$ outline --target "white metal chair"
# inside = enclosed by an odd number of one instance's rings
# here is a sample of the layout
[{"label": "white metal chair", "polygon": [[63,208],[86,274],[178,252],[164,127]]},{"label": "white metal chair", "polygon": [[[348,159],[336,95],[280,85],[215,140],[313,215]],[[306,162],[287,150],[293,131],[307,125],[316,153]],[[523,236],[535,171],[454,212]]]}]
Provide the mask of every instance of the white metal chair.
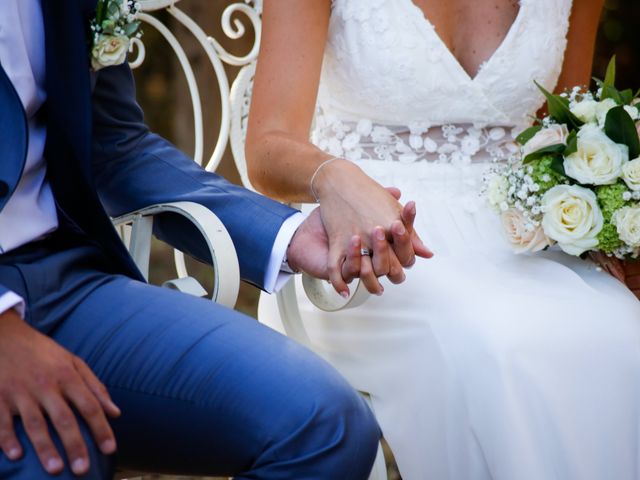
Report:
[{"label": "white metal chair", "polygon": [[[235,163],[244,185],[252,189],[247,173],[244,146],[256,58],[258,54],[261,30],[262,0],[240,0],[230,3],[223,11],[221,18],[222,32],[231,39],[239,39],[247,33],[247,28],[234,14],[242,14],[248,19],[255,33],[255,41],[245,56],[233,56],[214,38],[206,34],[199,24],[177,6],[180,0],[140,0],[141,10],[139,16],[143,23],[156,29],[166,40],[175,54],[184,73],[191,98],[194,123],[194,161],[213,172],[218,166],[229,141]],[[122,237],[143,274],[148,275],[153,216],[168,212],[183,215],[196,226],[206,240],[210,250],[215,274],[215,282],[211,299],[233,308],[237,298],[239,283],[239,270],[235,250],[226,229],[214,214],[202,206],[187,202],[179,202],[152,206],[117,218],[113,221],[121,230]],[[221,99],[220,112],[221,124],[213,152],[207,162],[203,164],[204,147],[203,110],[200,93],[193,68],[183,46],[169,27],[159,20],[156,14],[162,9],[190,32],[204,51],[213,69]],[[360,305],[368,296],[364,288],[358,287],[350,298],[344,299],[333,292],[326,282],[303,277],[304,290],[314,304],[328,312]],[[277,299],[285,330],[288,336],[312,348],[297,306],[295,282],[290,282],[278,294]],[[183,253],[176,250],[173,256],[179,278],[165,282],[166,286],[202,297],[207,293],[198,282],[188,275]],[[133,69],[139,66],[145,61],[146,52],[143,38],[132,41],[133,58],[129,61]],[[387,479],[385,463],[381,447],[370,479],[383,480]],[[241,68],[231,86],[224,67],[224,63]]]}]

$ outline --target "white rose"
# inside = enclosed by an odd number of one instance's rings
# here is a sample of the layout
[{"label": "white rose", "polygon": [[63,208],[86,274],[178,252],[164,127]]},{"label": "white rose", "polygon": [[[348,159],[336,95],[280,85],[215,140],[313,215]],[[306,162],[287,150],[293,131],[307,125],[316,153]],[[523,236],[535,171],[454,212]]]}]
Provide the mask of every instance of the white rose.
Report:
[{"label": "white rose", "polygon": [[92,68],[96,71],[104,67],[115,65],[119,65],[125,62],[129,46],[129,38],[123,35],[100,35],[92,50],[91,62]]},{"label": "white rose", "polygon": [[622,175],[622,164],[628,160],[628,146],[614,143],[598,126],[591,124],[587,124],[581,128],[578,134],[577,145],[577,151],[565,158],[564,165],[566,174],[580,183],[598,185],[613,184]]},{"label": "white rose", "polygon": [[629,246],[635,248],[640,247],[640,207],[624,207],[613,213],[612,222],[616,227],[619,236],[622,241]]},{"label": "white rose", "polygon": [[640,158],[637,158],[624,164],[622,168],[622,177],[624,181],[629,188],[634,191],[640,191]]},{"label": "white rose", "polygon": [[530,154],[548,146],[560,144],[566,144],[569,133],[567,126],[554,124],[544,128],[536,133],[522,148],[522,152],[525,157]]},{"label": "white rose", "polygon": [[490,181],[487,190],[487,198],[490,205],[497,208],[504,202],[507,200],[507,195],[509,188],[509,181],[505,176],[501,175],[495,175]]},{"label": "white rose", "polygon": [[545,234],[551,239],[557,242],[563,251],[571,255],[579,256],[586,251],[593,249],[598,245],[597,236],[602,229],[604,220],[595,195],[593,191],[579,186],[559,185],[552,188],[544,194],[541,203],[544,211],[542,226]]},{"label": "white rose", "polygon": [[535,252],[539,251],[550,245],[550,240],[545,234],[542,228],[529,225],[523,214],[517,209],[512,208],[502,212],[501,217],[503,226],[508,241],[516,253]]},{"label": "white rose", "polygon": [[599,125],[603,126],[605,124],[607,112],[618,105],[611,97],[597,103],[596,110],[596,114]]},{"label": "white rose", "polygon": [[582,121],[586,123],[594,123],[597,119],[597,112],[598,102],[594,100],[590,99],[583,99],[583,100],[574,104],[570,109],[573,114]]}]

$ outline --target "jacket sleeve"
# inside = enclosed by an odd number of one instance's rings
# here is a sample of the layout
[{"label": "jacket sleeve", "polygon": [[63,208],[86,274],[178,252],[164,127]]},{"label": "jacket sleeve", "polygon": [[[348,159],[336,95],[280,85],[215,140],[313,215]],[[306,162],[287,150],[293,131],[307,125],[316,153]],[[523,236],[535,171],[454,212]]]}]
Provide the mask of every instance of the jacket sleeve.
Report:
[{"label": "jacket sleeve", "polygon": [[[116,216],[157,203],[180,201],[189,201],[203,204],[219,217],[229,232],[239,257],[241,278],[262,288],[273,244],[283,222],[296,211],[289,207],[230,183],[218,175],[207,172],[169,142],[150,131],[144,122],[142,110],[136,102],[133,76],[127,64],[106,68],[96,74],[93,96],[93,170],[97,190],[108,214]],[[154,229],[156,235],[176,247],[202,260],[209,260],[205,244],[195,230],[183,218],[168,214],[156,219]]]}]

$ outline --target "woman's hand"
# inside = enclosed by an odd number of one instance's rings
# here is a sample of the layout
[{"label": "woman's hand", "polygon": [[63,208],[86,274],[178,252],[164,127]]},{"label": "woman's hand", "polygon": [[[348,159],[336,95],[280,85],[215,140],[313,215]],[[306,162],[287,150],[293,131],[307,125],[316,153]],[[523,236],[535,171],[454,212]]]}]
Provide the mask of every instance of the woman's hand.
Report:
[{"label": "woman's hand", "polygon": [[329,240],[329,271],[333,284],[341,273],[341,266],[349,251],[351,238],[358,236],[362,241],[362,247],[371,251],[386,252],[362,259],[360,276],[368,290],[375,294],[381,294],[384,290],[375,277],[388,274],[390,279],[397,283],[404,279],[403,268],[413,265],[416,256],[430,258],[433,254],[426,248],[412,227],[415,217],[415,205],[412,201],[404,207],[398,202],[399,193],[397,189],[387,190],[368,177],[361,169],[351,162],[340,159],[327,164],[315,175],[313,189],[320,203],[320,212]]}]

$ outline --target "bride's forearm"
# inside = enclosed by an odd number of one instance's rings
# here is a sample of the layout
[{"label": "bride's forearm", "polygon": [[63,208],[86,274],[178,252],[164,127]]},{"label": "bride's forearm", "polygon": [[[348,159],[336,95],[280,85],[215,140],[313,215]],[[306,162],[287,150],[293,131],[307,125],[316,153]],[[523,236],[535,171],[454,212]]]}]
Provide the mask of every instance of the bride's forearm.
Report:
[{"label": "bride's forearm", "polygon": [[300,139],[286,132],[280,131],[274,131],[255,135],[249,134],[246,144],[246,154],[249,178],[253,186],[262,193],[278,200],[295,203],[311,203],[317,201],[311,188],[311,180],[314,179],[314,191],[317,196],[322,189],[322,184],[333,175],[364,175],[361,170],[345,160],[338,165],[333,165],[314,178],[317,169],[332,157],[308,141]]}]

